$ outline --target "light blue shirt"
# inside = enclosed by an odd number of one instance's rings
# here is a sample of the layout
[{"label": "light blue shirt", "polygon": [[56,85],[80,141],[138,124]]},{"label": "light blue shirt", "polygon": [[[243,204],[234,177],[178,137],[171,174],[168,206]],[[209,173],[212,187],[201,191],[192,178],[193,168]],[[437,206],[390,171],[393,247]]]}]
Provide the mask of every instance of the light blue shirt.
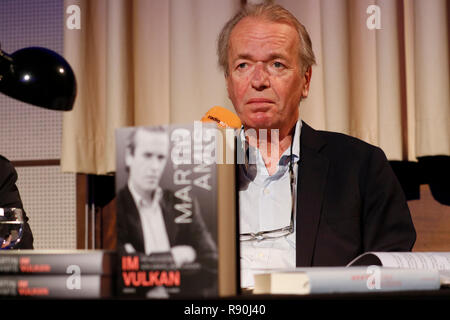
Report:
[{"label": "light blue shirt", "polygon": [[[250,160],[249,165],[239,164],[239,189],[240,233],[248,233],[273,230],[289,226],[291,219],[292,200],[291,191],[289,167],[291,148],[287,148],[280,158],[277,171],[270,177],[259,150],[248,145],[245,139],[243,130],[241,128],[240,141],[244,141],[244,145]],[[241,287],[250,288],[254,285],[253,275],[265,269],[274,269],[295,268],[296,263],[295,224],[293,233],[283,238],[246,241],[241,241]],[[293,165],[295,180],[294,192],[296,192],[296,186],[298,167],[300,156],[299,146],[301,130],[301,122],[299,119],[296,124],[292,148]],[[252,151],[254,156],[252,159]]]}]

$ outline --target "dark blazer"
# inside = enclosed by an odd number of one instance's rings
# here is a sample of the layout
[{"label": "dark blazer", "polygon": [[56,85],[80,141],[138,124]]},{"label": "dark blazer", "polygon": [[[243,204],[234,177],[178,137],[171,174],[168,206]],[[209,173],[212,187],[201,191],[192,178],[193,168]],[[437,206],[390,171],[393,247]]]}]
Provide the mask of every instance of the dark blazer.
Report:
[{"label": "dark blazer", "polygon": [[[0,207],[8,208],[19,208],[23,209],[23,205],[20,196],[19,191],[16,185],[17,177],[17,173],[13,166],[7,159],[0,155]],[[33,249],[33,236],[32,232],[28,223],[28,218],[26,215],[25,210],[23,213],[25,222],[24,227],[22,241],[18,244],[17,249]]]},{"label": "dark blazer", "polygon": [[416,234],[403,191],[382,150],[355,138],[342,134],[315,130],[303,122],[300,140],[300,158],[297,191],[296,250],[296,266],[333,266],[346,265],[359,254],[368,251],[410,251],[414,245]]},{"label": "dark blazer", "polygon": [[[200,213],[196,210],[195,201],[193,206],[191,223],[175,223],[175,218],[179,216],[180,212],[174,209],[174,204],[182,202],[170,191],[164,189],[160,204],[164,219],[169,241],[171,247],[179,245],[190,245],[195,249],[197,257],[197,261],[201,263],[203,267],[209,266],[216,269],[217,257],[217,253],[216,246],[201,217]],[[145,252],[144,240],[141,221],[137,207],[127,185],[117,194],[117,219],[118,249],[123,251],[123,246],[127,243],[131,244],[137,252],[141,253]]]}]

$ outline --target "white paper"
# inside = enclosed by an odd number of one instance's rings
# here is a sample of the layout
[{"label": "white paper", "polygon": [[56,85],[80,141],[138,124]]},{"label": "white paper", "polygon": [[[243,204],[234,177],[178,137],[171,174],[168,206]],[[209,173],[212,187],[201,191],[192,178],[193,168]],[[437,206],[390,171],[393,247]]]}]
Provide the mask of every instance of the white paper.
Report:
[{"label": "white paper", "polygon": [[371,252],[371,254],[375,254],[381,261],[383,266],[388,267],[402,268],[419,269],[429,269],[446,270],[450,270],[450,252]]}]

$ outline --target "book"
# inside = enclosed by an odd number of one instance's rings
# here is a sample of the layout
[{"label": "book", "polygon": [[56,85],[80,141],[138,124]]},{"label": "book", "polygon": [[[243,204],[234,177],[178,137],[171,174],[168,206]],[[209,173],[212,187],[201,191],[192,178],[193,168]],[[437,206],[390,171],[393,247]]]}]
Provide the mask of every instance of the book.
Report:
[{"label": "book", "polygon": [[423,269],[427,269],[438,270],[441,282],[441,286],[446,287],[450,286],[450,252],[367,252],[361,255],[360,255],[350,262],[347,266],[362,266],[375,265],[394,268]]},{"label": "book", "polygon": [[297,295],[318,294],[341,293],[375,292],[396,291],[423,290],[435,290],[440,288],[440,282],[438,270],[422,269],[409,269],[391,268],[376,266],[369,266],[367,267],[320,267],[300,268],[289,271],[278,271],[255,274],[255,286],[253,292],[255,294],[288,294]]},{"label": "book", "polygon": [[0,251],[0,274],[34,274],[38,275],[51,274],[66,274],[68,270],[76,268],[81,275],[90,274],[112,275],[116,270],[116,255],[114,251],[100,250],[29,250],[8,250]]},{"label": "book", "polygon": [[116,132],[116,188],[117,222],[118,277],[117,290],[118,295],[133,298],[174,298],[219,297],[236,295],[239,287],[239,273],[238,208],[236,197],[235,135],[232,129],[218,129],[215,124],[204,124],[196,121],[194,124],[118,128]]},{"label": "book", "polygon": [[64,298],[87,299],[98,298],[107,298],[112,297],[113,290],[112,285],[114,284],[113,277],[100,275],[90,274],[85,275],[74,272],[64,275],[60,274],[44,275],[0,275],[0,298],[8,298]]}]

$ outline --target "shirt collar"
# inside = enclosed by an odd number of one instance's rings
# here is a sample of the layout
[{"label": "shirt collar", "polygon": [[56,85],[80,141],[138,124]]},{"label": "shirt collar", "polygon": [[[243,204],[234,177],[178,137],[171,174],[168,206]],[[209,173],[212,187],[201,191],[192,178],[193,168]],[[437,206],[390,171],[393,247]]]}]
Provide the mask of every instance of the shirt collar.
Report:
[{"label": "shirt collar", "polygon": [[[295,125],[295,129],[292,148],[292,156],[294,164],[300,160],[300,139],[302,126],[302,122],[300,118],[299,118]],[[238,139],[240,151],[241,155],[246,156],[241,158],[244,162],[239,162],[237,163],[242,164],[248,165],[249,147],[250,147],[245,137],[245,131],[242,125],[239,134],[239,139]],[[280,165],[287,165],[289,162],[289,156],[291,152],[291,148],[289,146],[280,157]],[[238,157],[239,160],[239,154]]]},{"label": "shirt collar", "polygon": [[161,199],[162,195],[162,190],[159,186],[155,191],[153,201],[149,201],[140,196],[138,192],[136,190],[131,181],[128,181],[128,187],[133,198],[135,202],[138,207],[151,206],[159,203]]}]

